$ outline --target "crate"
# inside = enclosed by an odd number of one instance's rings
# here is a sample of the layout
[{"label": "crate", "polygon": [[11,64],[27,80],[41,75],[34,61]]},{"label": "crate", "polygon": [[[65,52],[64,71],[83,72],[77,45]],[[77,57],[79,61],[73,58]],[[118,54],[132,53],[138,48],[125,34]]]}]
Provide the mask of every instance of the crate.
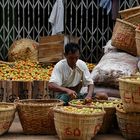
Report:
[{"label": "crate", "polygon": [[40,38],[38,50],[38,61],[41,63],[46,63],[50,64],[51,63],[55,63],[62,59],[63,58],[64,46],[64,35],[62,34],[58,35],[46,36],[40,37]]},{"label": "crate", "polygon": [[16,99],[18,98],[21,99],[45,99],[49,98],[49,95],[47,91],[47,85],[48,81],[35,80],[33,81],[21,81],[5,80],[0,80],[0,84],[1,92],[0,100],[1,102],[3,101],[8,102],[12,102]]}]

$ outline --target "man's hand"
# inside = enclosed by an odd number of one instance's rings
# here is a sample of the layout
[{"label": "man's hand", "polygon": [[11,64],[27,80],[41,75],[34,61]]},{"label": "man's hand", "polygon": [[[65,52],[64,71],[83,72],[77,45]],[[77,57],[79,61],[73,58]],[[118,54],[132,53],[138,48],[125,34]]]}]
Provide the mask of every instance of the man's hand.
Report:
[{"label": "man's hand", "polygon": [[91,96],[87,94],[88,95],[84,98],[87,99],[92,99],[92,96]]},{"label": "man's hand", "polygon": [[72,99],[78,98],[77,97],[77,93],[73,90],[69,89],[68,88],[67,93],[70,97]]}]

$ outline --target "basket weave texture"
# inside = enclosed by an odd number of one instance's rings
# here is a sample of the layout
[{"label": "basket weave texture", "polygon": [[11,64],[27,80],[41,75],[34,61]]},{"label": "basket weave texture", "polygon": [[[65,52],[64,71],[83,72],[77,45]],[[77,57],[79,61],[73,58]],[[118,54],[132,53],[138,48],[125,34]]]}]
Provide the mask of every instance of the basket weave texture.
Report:
[{"label": "basket weave texture", "polygon": [[91,138],[95,136],[100,129],[101,126],[103,121],[103,117],[105,113],[104,111],[100,112],[101,113],[89,114],[82,114],[70,113],[63,111],[58,108],[54,108],[54,118],[56,130],[58,135],[60,139],[61,140],[91,140]]},{"label": "basket weave texture", "polygon": [[139,11],[140,13],[140,6],[136,6],[136,7],[131,8],[119,11],[119,13],[122,19],[126,18],[130,16],[138,13]]},{"label": "basket weave texture", "polygon": [[124,21],[120,19],[117,19],[116,22],[113,32],[112,39],[112,46],[114,46],[119,49],[124,51],[133,55],[137,55],[136,45],[135,38],[135,32],[136,26],[128,22]]},{"label": "basket weave texture", "polygon": [[1,102],[0,105],[0,135],[4,134],[4,133],[8,132],[9,129],[14,119],[16,110],[16,105],[12,103]]},{"label": "basket weave texture", "polygon": [[19,117],[23,130],[24,133],[27,134],[56,134],[56,132],[54,124],[54,118],[53,107],[56,106],[62,106],[63,104],[64,103],[60,100],[54,99],[45,99],[47,100],[41,99],[24,99],[26,100],[21,100],[17,101],[17,106]]},{"label": "basket weave texture", "polygon": [[139,140],[140,138],[140,113],[126,113],[123,109],[122,105],[124,104],[121,103],[117,105],[116,108],[116,113],[118,124],[122,134],[126,139],[133,140]]},{"label": "basket weave texture", "polygon": [[10,47],[10,49],[8,51],[8,61],[12,61],[25,60],[29,60],[37,62],[38,60],[38,53],[37,49],[39,45],[37,42],[31,39],[25,38],[21,38],[23,39],[15,40]]},{"label": "basket weave texture", "polygon": [[135,38],[136,42],[137,54],[137,56],[140,56],[140,30],[137,29],[135,30],[136,32]]},{"label": "basket weave texture", "polygon": [[129,16],[126,18],[124,20],[136,26],[138,26],[140,23],[140,12],[137,12],[139,13]]},{"label": "basket weave texture", "polygon": [[[140,77],[136,76],[125,76],[127,77],[123,77],[119,78],[119,86],[120,94],[124,108],[125,111],[128,112],[140,112],[140,81]],[[138,79],[139,77],[139,80],[136,79]]]},{"label": "basket weave texture", "polygon": [[[113,119],[116,119],[115,115],[116,111],[115,106],[110,106],[112,107],[103,107],[105,112],[106,112],[103,118],[103,123],[99,131],[99,133],[106,133],[110,131],[111,127],[115,120]],[[75,105],[70,102],[69,101],[69,105],[77,107],[86,107],[99,108],[103,108],[101,107],[96,106],[92,105]],[[92,102],[96,102],[105,103],[103,102],[109,103],[113,101],[109,100],[97,100],[99,101],[94,101]]]}]

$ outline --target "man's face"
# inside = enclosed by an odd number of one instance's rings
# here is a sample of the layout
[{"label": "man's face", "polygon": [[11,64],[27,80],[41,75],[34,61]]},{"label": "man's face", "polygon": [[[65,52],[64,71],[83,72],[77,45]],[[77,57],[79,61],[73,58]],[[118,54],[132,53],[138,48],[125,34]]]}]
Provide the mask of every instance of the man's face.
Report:
[{"label": "man's face", "polygon": [[68,54],[65,54],[65,56],[67,60],[68,64],[72,69],[76,67],[76,63],[79,58],[80,54],[79,55],[79,51],[77,51],[74,53],[69,52]]}]

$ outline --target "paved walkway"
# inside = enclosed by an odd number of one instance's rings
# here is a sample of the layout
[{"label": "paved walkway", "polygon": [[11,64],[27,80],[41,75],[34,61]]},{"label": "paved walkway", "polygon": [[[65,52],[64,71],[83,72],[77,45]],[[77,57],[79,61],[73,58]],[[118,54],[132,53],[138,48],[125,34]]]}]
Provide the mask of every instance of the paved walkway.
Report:
[{"label": "paved walkway", "polygon": [[[56,134],[56,136],[40,135],[24,135],[22,129],[21,125],[19,121],[18,115],[16,114],[14,121],[11,126],[8,133],[4,134],[5,135],[0,136],[0,140],[59,140],[58,136]],[[114,131],[110,134],[99,134],[94,138],[92,139],[95,140],[125,140],[121,135],[119,130],[115,131],[117,130]]]}]

